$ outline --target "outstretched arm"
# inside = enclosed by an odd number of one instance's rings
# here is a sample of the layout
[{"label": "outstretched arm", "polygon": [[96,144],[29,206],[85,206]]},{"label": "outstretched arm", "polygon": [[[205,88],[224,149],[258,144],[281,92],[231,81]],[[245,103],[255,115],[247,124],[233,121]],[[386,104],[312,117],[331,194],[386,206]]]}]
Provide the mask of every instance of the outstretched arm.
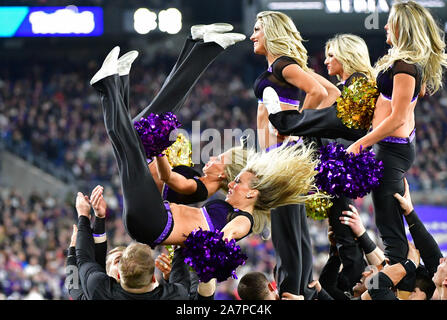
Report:
[{"label": "outstretched arm", "polygon": [[104,188],[99,185],[94,188],[90,197],[91,204],[94,211],[95,217],[93,228],[93,234],[95,246],[95,261],[99,264],[105,269],[106,265],[107,247],[107,237],[105,229],[105,221],[107,209],[107,205],[103,196],[103,192]]},{"label": "outstretched arm", "polygon": [[406,179],[404,179],[405,189],[405,193],[403,197],[397,193],[393,195],[399,202],[404,212],[403,213],[409,227],[410,234],[412,235],[415,246],[421,253],[421,257],[425,265],[431,276],[435,273],[439,263],[439,259],[443,257],[440,248],[436,241],[419,218],[414,210],[410,194],[409,184]]},{"label": "outstretched arm", "polygon": [[79,192],[76,199],[76,207],[78,214],[78,230],[76,242],[76,256],[80,279],[83,290],[88,299],[92,299],[94,292],[103,290],[105,294],[109,278],[105,272],[104,268],[99,265],[95,260],[95,247],[90,224],[90,209],[91,209],[88,197]]},{"label": "outstretched arm", "polygon": [[75,251],[77,232],[77,226],[73,224],[73,231],[70,244],[67,255],[65,272],[66,274],[66,286],[68,290],[69,296],[74,300],[86,300],[87,298],[84,293],[82,287],[77,271],[76,249]]},{"label": "outstretched arm", "polygon": [[343,224],[347,225],[351,228],[359,243],[370,265],[379,265],[385,261],[385,256],[382,250],[372,241],[367,232],[362,222],[359,214],[357,210],[353,205],[349,205],[351,211],[343,211],[342,214],[344,215],[339,218]]},{"label": "outstretched arm", "polygon": [[364,292],[361,297],[362,300],[393,300],[397,298],[390,288],[395,286],[407,275],[414,275],[419,264],[420,260],[420,256],[419,252],[412,243],[408,242],[409,248],[407,259],[403,262],[388,266],[371,278],[369,282],[370,286],[367,291]]}]

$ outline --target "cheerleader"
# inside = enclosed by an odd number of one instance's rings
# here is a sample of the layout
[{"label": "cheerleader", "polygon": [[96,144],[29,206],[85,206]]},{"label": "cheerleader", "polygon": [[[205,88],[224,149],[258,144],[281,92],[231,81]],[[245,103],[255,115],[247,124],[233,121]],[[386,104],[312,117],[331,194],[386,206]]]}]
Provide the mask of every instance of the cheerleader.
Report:
[{"label": "cheerleader", "polygon": [[[187,235],[197,228],[205,230],[222,230],[226,239],[241,239],[251,232],[260,233],[267,222],[270,208],[293,203],[302,203],[308,199],[308,192],[317,191],[313,181],[317,159],[312,148],[302,146],[298,148],[279,148],[270,153],[254,154],[248,157],[247,165],[237,177],[228,186],[229,190],[225,200],[208,201],[202,208],[195,208],[163,201],[158,188],[147,166],[145,150],[124,104],[124,100],[119,93],[120,81],[118,71],[118,63],[119,47],[115,47],[107,57],[98,73],[103,76],[95,76],[92,86],[100,93],[106,131],[111,141],[119,169],[124,203],[123,222],[127,232],[136,241],[148,244],[153,248],[158,245],[181,245]],[[285,168],[295,168],[287,176],[283,175]],[[279,158],[284,159],[279,164],[274,160]]]},{"label": "cheerleader", "polygon": [[[349,34],[340,34],[330,39],[326,43],[325,50],[326,58],[324,62],[330,76],[336,76],[340,82],[336,85],[342,92],[352,84],[356,80],[360,78],[369,81],[373,80],[373,69],[370,63],[368,48],[363,39],[355,35]],[[351,229],[344,224],[338,219],[342,216],[342,212],[350,210],[349,205],[354,205],[353,200],[345,196],[341,195],[332,199],[332,205],[329,209],[328,214],[329,224],[332,228],[336,243],[338,254],[342,264],[343,268],[339,275],[338,288],[345,292],[350,292],[356,283],[358,283],[366,266],[365,260],[363,258],[363,252]],[[335,142],[343,144],[346,148],[354,142],[344,139],[336,139]],[[335,140],[319,139],[321,144],[325,145]]]},{"label": "cheerleader", "polygon": [[[302,37],[290,18],[282,12],[265,11],[258,14],[253,33],[250,38],[254,45],[254,53],[265,56],[269,67],[257,78],[254,84],[254,92],[259,101],[257,115],[257,127],[259,146],[270,153],[283,144],[285,137],[277,136],[269,125],[268,114],[263,101],[263,93],[265,88],[270,86],[276,89],[280,94],[279,100],[284,110],[297,111],[299,107],[312,108],[328,104],[339,95],[338,89],[325,79],[314,74],[307,66],[307,51],[302,43]],[[302,204],[279,207],[271,211],[271,235],[276,254],[276,279],[279,286],[280,295],[284,292],[289,292],[296,295],[302,295],[307,299],[312,299],[316,294],[315,290],[308,288],[308,284],[313,280],[312,272],[313,266],[311,241],[307,225],[305,208]],[[280,165],[283,161],[279,159],[275,162]],[[281,195],[279,189],[277,195]]]},{"label": "cheerleader", "polygon": [[[192,89],[202,74],[216,58],[221,53],[230,46],[245,39],[245,35],[237,33],[227,33],[233,29],[232,25],[225,23],[217,23],[209,25],[196,25],[191,27],[191,35],[187,38],[176,62],[157,95],[146,108],[133,118],[133,122],[137,121],[151,113],[161,113],[169,111],[176,112],[181,108]],[[156,183],[165,200],[183,204],[190,204],[204,201],[219,190],[227,191],[228,183],[233,180],[245,165],[247,155],[243,147],[235,147],[213,158],[205,165],[204,175],[190,167],[192,162],[188,161],[171,169],[166,156],[156,157],[156,161],[151,161],[149,168]],[[125,107],[129,112],[129,75],[133,61],[138,57],[138,51],[130,51],[118,59],[118,71],[120,83],[119,92],[123,99]],[[92,82],[97,81],[94,75]]]},{"label": "cheerleader", "polygon": [[227,192],[229,182],[233,181],[238,174],[246,165],[248,153],[246,148],[243,145],[234,147],[215,157],[211,157],[202,169],[203,175],[187,164],[171,165],[168,156],[155,157],[155,161],[150,163],[149,168],[153,177],[159,188],[164,200],[180,204],[191,204],[204,201],[212,196],[219,191]]},{"label": "cheerleader", "polygon": [[[377,74],[377,84],[380,94],[375,107],[372,129],[369,133],[355,142],[348,148],[348,152],[359,153],[361,145],[364,149],[373,146],[377,159],[382,161],[384,166],[384,177],[379,187],[371,192],[375,210],[375,220],[385,247],[384,251],[391,264],[397,263],[405,260],[408,252],[408,245],[399,202],[394,198],[393,193],[404,194],[404,175],[410,168],[415,158],[415,125],[414,110],[418,97],[426,93],[433,94],[441,87],[443,67],[447,67],[447,56],[445,52],[444,33],[434,20],[430,12],[419,4],[413,1],[395,3],[391,9],[385,29],[387,33],[386,41],[391,47],[386,55],[379,59],[375,66]],[[402,281],[398,286],[404,291],[413,291],[414,281]]]}]

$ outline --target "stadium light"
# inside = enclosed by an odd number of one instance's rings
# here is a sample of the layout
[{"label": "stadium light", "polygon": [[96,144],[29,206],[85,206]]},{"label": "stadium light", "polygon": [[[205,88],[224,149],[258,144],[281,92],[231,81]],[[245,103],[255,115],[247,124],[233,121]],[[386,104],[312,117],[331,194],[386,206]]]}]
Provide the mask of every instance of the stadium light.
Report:
[{"label": "stadium light", "polygon": [[159,27],[160,31],[169,33],[170,34],[175,34],[179,32],[182,28],[182,15],[180,11],[178,9],[174,8],[168,8],[170,9],[160,11],[159,16],[158,14]]},{"label": "stadium light", "polygon": [[153,30],[157,27],[157,15],[153,12],[146,8],[138,8],[134,13],[134,29],[137,33],[142,34],[146,34]]}]

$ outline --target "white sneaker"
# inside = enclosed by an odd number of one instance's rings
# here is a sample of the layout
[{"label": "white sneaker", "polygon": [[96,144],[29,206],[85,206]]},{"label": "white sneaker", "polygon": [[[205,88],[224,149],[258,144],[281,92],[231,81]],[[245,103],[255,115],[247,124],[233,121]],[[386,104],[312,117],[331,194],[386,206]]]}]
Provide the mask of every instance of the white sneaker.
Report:
[{"label": "white sneaker", "polygon": [[139,55],[138,51],[134,50],[129,52],[128,52],[122,56],[118,59],[118,72],[119,76],[121,76],[128,75],[130,72],[131,66],[134,61],[138,56]]},{"label": "white sneaker", "polygon": [[263,92],[263,103],[265,107],[266,107],[269,114],[277,113],[278,112],[282,111],[280,104],[279,98],[275,90],[271,87],[266,87]]},{"label": "white sneaker", "polygon": [[246,39],[246,35],[239,33],[219,33],[212,32],[208,33],[205,33],[203,38],[204,42],[215,42],[225,49],[230,46],[233,45],[238,42],[242,41]]},{"label": "white sneaker", "polygon": [[107,56],[104,61],[101,67],[97,72],[92,78],[90,81],[90,85],[92,85],[100,80],[112,75],[118,73],[118,58],[120,50],[120,46],[115,46]]},{"label": "white sneaker", "polygon": [[199,25],[195,25],[191,27],[191,34],[193,39],[195,40],[199,39],[203,39],[204,34],[212,32],[217,33],[221,33],[228,32],[233,30],[233,26],[231,24],[225,23],[216,23],[212,24],[206,25],[201,24]]}]

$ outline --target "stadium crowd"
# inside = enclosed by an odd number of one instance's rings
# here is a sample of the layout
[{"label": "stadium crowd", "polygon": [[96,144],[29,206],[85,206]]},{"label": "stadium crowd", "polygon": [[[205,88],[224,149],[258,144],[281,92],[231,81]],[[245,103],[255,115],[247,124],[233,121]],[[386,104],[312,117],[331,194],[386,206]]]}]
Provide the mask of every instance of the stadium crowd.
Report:
[{"label": "stadium crowd", "polygon": [[[57,73],[58,65],[47,66],[37,65],[25,67],[32,72],[20,75],[3,75],[0,79],[0,135],[7,149],[37,165],[48,162],[62,171],[67,182],[84,181],[89,185],[100,182],[107,186],[105,196],[108,204],[107,231],[110,247],[129,243],[130,239],[123,227],[121,220],[122,205],[116,164],[104,128],[98,97],[87,81],[97,68],[97,64],[90,62],[87,70]],[[0,192],[0,296],[4,299],[68,299],[68,292],[64,286],[66,250],[70,241],[72,226],[76,218],[74,198],[64,202],[44,193],[36,193],[26,197],[16,190],[1,187]],[[217,60],[207,71],[196,85],[178,116],[185,129],[191,130],[190,122],[199,119],[202,131],[208,128],[223,129],[239,128],[243,130],[256,127],[256,100],[250,83],[246,83],[239,67]],[[407,178],[413,190],[429,190],[447,187],[447,92],[445,88],[434,96],[421,99],[416,109],[417,158]],[[174,57],[160,54],[147,64],[136,61],[131,73],[131,114],[134,115],[152,99],[160,88],[169,69],[175,61]],[[270,275],[275,263],[274,252],[271,241],[265,241],[254,234],[239,243],[248,257],[247,264],[239,269],[239,277],[249,271],[259,271]],[[315,279],[326,263],[329,247],[327,239],[327,221],[309,221],[311,237],[313,242]],[[217,287],[216,299],[236,299],[237,280],[228,280]],[[361,211],[364,225],[375,234],[371,203],[360,198],[357,204]],[[315,66],[316,71],[322,66]]]}]

